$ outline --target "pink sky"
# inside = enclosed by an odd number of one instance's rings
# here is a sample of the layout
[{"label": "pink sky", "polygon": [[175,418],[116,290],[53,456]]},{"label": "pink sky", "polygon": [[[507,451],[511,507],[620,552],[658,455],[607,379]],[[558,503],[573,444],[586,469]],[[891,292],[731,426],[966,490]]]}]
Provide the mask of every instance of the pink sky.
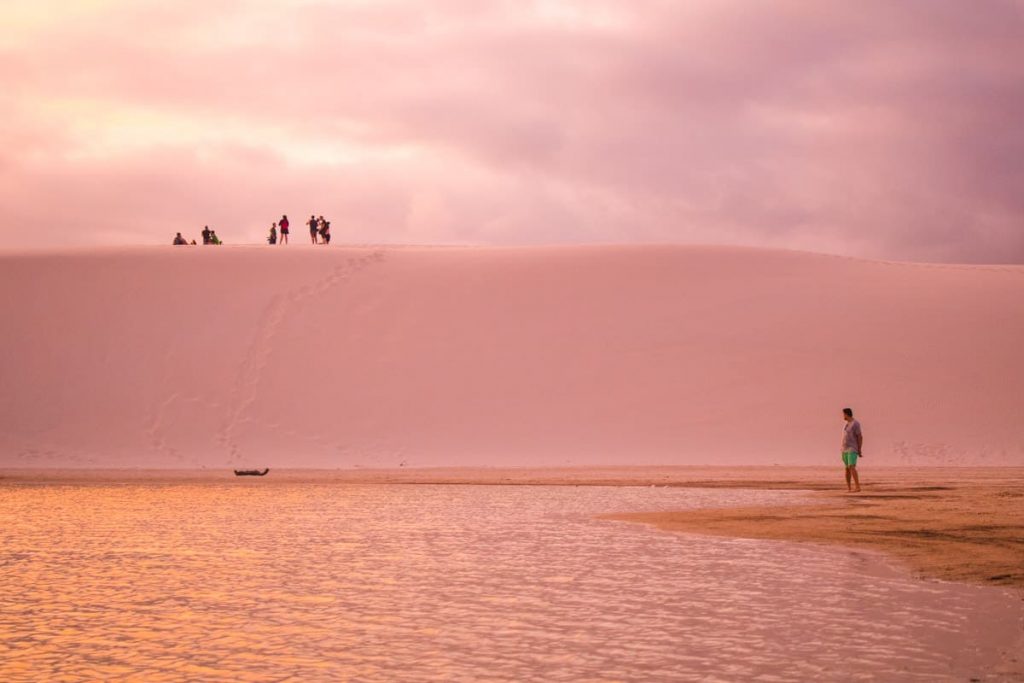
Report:
[{"label": "pink sky", "polygon": [[193,237],[208,223],[229,243],[257,242],[281,212],[300,222],[312,212],[330,217],[336,241],[507,244],[602,242],[680,242],[785,247],[882,258],[977,262],[1024,262],[1024,4],[1020,0],[788,1],[754,3],[737,1],[354,0],[4,0],[0,41],[0,202],[6,246],[166,243],[177,229]]}]

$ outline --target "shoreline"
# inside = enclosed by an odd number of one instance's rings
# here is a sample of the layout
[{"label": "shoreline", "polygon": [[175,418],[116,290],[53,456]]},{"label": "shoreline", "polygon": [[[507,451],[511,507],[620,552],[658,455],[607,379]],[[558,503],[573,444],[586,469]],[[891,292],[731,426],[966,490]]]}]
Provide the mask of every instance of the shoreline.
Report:
[{"label": "shoreline", "polygon": [[[834,466],[812,465],[594,465],[487,467],[473,466],[308,468],[269,467],[271,476],[265,481],[320,481],[344,483],[447,484],[457,485],[660,486],[699,488],[751,488],[817,491],[845,491],[842,464]],[[45,483],[63,481],[126,481],[160,479],[205,481],[234,480],[233,469],[263,469],[266,464],[253,464],[182,468],[104,467],[0,467],[0,481]],[[863,484],[866,493],[909,484],[980,483],[1009,479],[1024,487],[1024,465],[960,466],[871,466]]]},{"label": "shoreline", "polygon": [[636,466],[632,467],[491,468],[417,468],[330,470],[272,470],[268,477],[235,477],[230,470],[142,470],[0,469],[0,485],[111,484],[143,482],[283,485],[299,483],[343,484],[595,486],[654,486],[808,491],[808,501],[792,505],[610,514],[600,518],[649,524],[668,531],[746,538],[809,542],[879,551],[907,566],[916,576],[981,585],[1024,589],[1024,467],[873,468],[863,473],[863,492],[847,494],[840,467],[724,467]]}]

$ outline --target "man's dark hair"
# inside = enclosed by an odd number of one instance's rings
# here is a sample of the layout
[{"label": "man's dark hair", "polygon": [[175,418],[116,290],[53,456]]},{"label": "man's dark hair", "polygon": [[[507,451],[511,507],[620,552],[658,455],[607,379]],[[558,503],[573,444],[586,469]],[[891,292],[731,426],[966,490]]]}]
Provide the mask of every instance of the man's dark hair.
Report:
[{"label": "man's dark hair", "polygon": [[843,413],[848,416],[851,417],[853,416],[853,412],[851,408],[843,408]]}]

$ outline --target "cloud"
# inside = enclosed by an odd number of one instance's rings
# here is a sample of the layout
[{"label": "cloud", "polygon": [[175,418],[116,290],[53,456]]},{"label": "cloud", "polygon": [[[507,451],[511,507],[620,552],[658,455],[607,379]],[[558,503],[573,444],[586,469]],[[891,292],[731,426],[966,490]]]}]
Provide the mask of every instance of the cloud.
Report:
[{"label": "cloud", "polygon": [[872,257],[949,261],[1024,261],[1024,11],[1020,2],[993,0],[978,6],[945,0],[747,3],[732,0],[615,2],[242,2],[238,0],[82,3],[70,14],[56,0],[21,6],[17,35],[0,43],[0,75],[4,80],[0,201],[6,209],[3,238],[8,245],[165,241],[175,230],[218,221],[231,241],[257,241],[280,212],[331,214],[336,233],[364,241],[471,242],[498,244],[569,242],[710,242],[810,249]]}]

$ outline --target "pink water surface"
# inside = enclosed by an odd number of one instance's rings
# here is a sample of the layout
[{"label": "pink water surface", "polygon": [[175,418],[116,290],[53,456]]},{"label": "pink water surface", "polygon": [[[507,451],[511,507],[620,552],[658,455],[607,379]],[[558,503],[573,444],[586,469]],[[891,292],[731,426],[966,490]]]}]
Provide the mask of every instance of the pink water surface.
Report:
[{"label": "pink water surface", "polygon": [[785,543],[696,537],[656,531],[644,526],[594,519],[596,513],[790,501],[798,493],[654,488],[344,485],[264,480],[150,481],[0,486],[0,679],[11,682],[45,680],[403,680],[919,680],[988,678],[1019,637],[1023,610],[1019,598],[1003,590],[921,581],[864,553]]}]

